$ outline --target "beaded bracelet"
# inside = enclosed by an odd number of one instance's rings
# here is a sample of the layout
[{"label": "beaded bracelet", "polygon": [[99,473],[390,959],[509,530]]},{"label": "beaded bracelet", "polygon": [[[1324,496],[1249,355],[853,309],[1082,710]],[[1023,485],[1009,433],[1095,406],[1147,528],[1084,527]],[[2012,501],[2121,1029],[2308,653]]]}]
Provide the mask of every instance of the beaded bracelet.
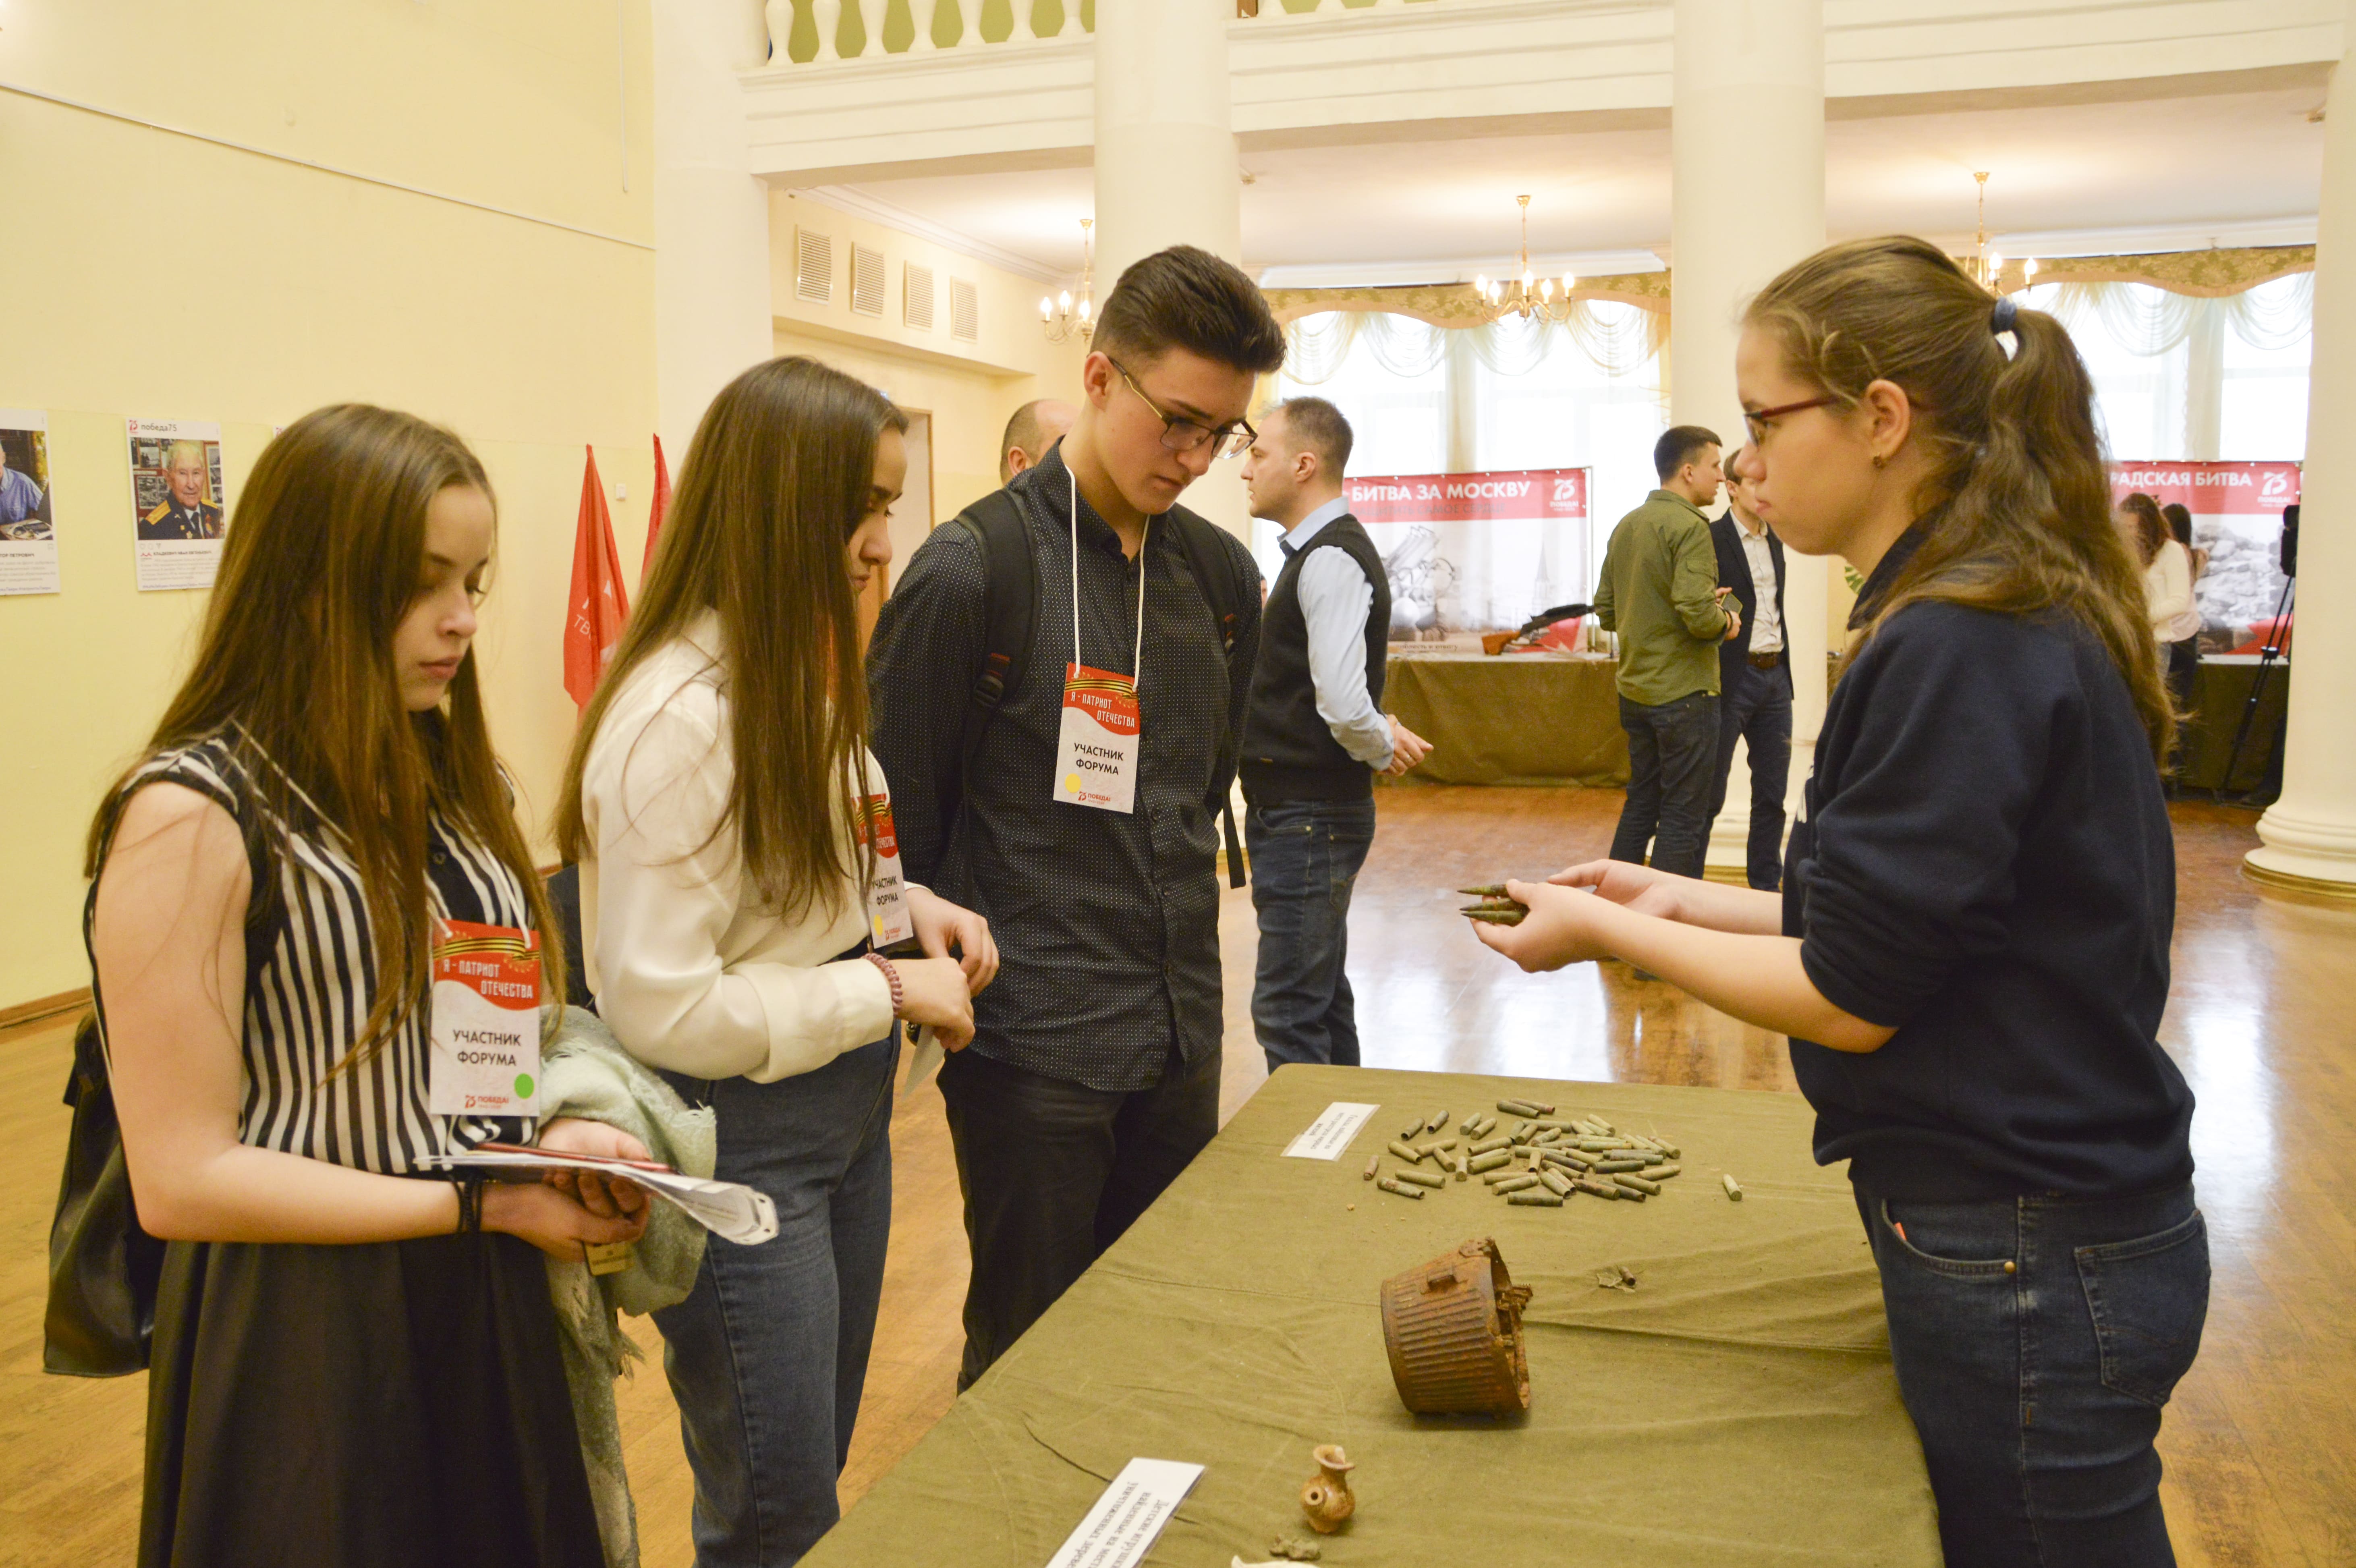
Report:
[{"label": "beaded bracelet", "polygon": [[895,967],[891,961],[880,953],[870,951],[862,955],[877,966],[886,980],[889,987],[893,1015],[896,1017],[901,1014],[905,1000],[904,987]]},{"label": "beaded bracelet", "polygon": [[445,1173],[456,1197],[458,1212],[458,1221],[454,1234],[479,1234],[482,1229],[482,1186],[485,1179],[481,1172],[451,1170]]}]

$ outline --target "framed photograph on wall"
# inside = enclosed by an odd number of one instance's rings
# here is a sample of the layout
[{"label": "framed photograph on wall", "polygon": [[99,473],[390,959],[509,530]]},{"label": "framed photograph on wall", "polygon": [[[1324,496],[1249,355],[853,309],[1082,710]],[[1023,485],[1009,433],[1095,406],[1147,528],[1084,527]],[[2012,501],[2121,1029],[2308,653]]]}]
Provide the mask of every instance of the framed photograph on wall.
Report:
[{"label": "framed photograph on wall", "polygon": [[211,587],[217,571],[226,528],[227,508],[218,424],[193,421],[131,419],[127,424],[136,540],[137,585],[141,592]]},{"label": "framed photograph on wall", "polygon": [[46,594],[60,592],[54,513],[54,501],[45,413],[35,411],[0,409],[0,595]]}]

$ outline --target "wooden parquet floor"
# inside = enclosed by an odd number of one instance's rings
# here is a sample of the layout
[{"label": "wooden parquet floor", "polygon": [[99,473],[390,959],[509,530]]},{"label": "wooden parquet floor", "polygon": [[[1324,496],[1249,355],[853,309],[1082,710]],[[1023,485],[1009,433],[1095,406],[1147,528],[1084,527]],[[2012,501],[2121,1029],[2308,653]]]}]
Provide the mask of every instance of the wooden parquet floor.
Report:
[{"label": "wooden parquet floor", "polygon": [[[2356,975],[2356,912],[2260,899],[2236,872],[2254,839],[2250,812],[2189,803],[2175,807],[2180,884],[2174,988],[2162,1035],[2200,1096],[2193,1137],[2216,1276],[2201,1359],[2168,1409],[2165,1496],[2180,1559],[2190,1568],[2341,1568],[2356,1558],[2356,1187],[2341,1179],[2340,1156],[2356,1143],[2356,1034],[2348,997]],[[1505,874],[1538,874],[1603,852],[1620,798],[1607,791],[1416,789],[1384,791],[1378,838],[1355,899],[1350,964],[1368,1065],[1790,1090],[1782,1037],[1747,1027],[1615,964],[1525,977],[1478,948],[1453,912],[1452,887]],[[0,1036],[0,1565],[47,1568],[129,1561],[138,1507],[144,1379],[90,1383],[38,1371],[45,1240],[68,1118],[58,1099],[69,1055],[67,1028],[51,1023]],[[953,1400],[966,1263],[956,1180],[937,1094],[927,1086],[903,1101],[894,1122],[894,1221],[878,1340],[842,1497],[855,1499],[934,1423]],[[621,1390],[622,1420],[648,1568],[685,1568],[691,1487],[655,1336],[637,1322],[650,1359]],[[1248,894],[1227,893],[1222,917],[1227,978],[1226,1111],[1232,1112],[1265,1076],[1247,1013],[1254,936]]]}]

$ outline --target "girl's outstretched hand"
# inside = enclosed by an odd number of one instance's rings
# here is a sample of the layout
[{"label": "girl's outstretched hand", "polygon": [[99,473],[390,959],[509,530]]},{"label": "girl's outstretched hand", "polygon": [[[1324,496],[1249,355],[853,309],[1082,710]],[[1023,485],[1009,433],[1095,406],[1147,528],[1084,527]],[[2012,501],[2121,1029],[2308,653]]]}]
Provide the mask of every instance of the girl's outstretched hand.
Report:
[{"label": "girl's outstretched hand", "polygon": [[1509,926],[1475,922],[1476,938],[1530,972],[1551,971],[1569,964],[1617,956],[1601,943],[1601,918],[1612,909],[1610,901],[1580,888],[1545,883],[1509,881],[1505,884],[1509,896],[1526,906],[1529,912],[1518,925]]},{"label": "girl's outstretched hand", "polygon": [[1590,891],[1609,901],[1640,912],[1671,919],[1683,919],[1682,890],[1688,879],[1675,875],[1623,861],[1602,859],[1572,865],[1548,878],[1550,884]]}]

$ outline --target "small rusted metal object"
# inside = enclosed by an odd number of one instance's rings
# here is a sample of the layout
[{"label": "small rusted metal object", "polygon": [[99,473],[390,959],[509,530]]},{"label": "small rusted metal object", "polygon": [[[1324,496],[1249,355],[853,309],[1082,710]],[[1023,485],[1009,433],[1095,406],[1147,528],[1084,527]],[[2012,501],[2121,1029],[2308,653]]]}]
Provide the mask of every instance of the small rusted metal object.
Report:
[{"label": "small rusted metal object", "polygon": [[1573,1183],[1577,1189],[1606,1199],[1619,1199],[1622,1195],[1622,1189],[1608,1180],[1601,1180],[1590,1177],[1582,1177]]},{"label": "small rusted metal object", "polygon": [[1386,1347],[1396,1386],[1407,1409],[1424,1414],[1509,1414],[1529,1408],[1530,1388],[1520,1320],[1532,1293],[1513,1283],[1493,1239],[1468,1240],[1451,1251],[1384,1281],[1379,1296]]},{"label": "small rusted metal object", "polygon": [[1730,1174],[1722,1175],[1721,1181],[1730,1201],[1742,1201],[1744,1196],[1742,1188]]},{"label": "small rusted metal object", "polygon": [[1509,1134],[1484,1138],[1473,1142],[1470,1146],[1470,1152],[1476,1156],[1506,1148],[1512,1144]]},{"label": "small rusted metal object", "polygon": [[1388,1152],[1404,1162],[1411,1165],[1419,1162],[1423,1157],[1422,1151],[1399,1140],[1391,1140],[1387,1146]]},{"label": "small rusted metal object", "polygon": [[1663,1165],[1648,1166],[1643,1174],[1646,1178],[1656,1182],[1678,1176],[1682,1168],[1680,1165],[1674,1163]]},{"label": "small rusted metal object", "polygon": [[1538,1180],[1548,1189],[1559,1197],[1568,1197],[1574,1189],[1571,1180],[1558,1171],[1548,1169],[1538,1172]]},{"label": "small rusted metal object", "polygon": [[1404,1127],[1398,1135],[1401,1140],[1410,1140],[1421,1134],[1424,1130],[1422,1121],[1419,1117]]},{"label": "small rusted metal object", "polygon": [[1449,1119],[1450,1113],[1447,1110],[1443,1109],[1428,1117],[1423,1124],[1424,1131],[1436,1133],[1443,1127]]},{"label": "small rusted metal object", "polygon": [[1658,1183],[1635,1175],[1623,1173],[1614,1175],[1612,1179],[1616,1184],[1648,1197],[1659,1195],[1662,1189]]},{"label": "small rusted metal object", "polygon": [[1644,1168],[1644,1162],[1640,1159],[1606,1158],[1595,1162],[1591,1168],[1599,1175],[1640,1171]]},{"label": "small rusted metal object", "polygon": [[1391,1174],[1397,1179],[1429,1188],[1437,1188],[1445,1185],[1446,1177],[1440,1175],[1412,1168],[1402,1168]]},{"label": "small rusted metal object", "polygon": [[1330,1534],[1343,1526],[1355,1513],[1355,1500],[1347,1477],[1354,1467],[1340,1444],[1317,1446],[1312,1455],[1321,1473],[1305,1483],[1301,1493],[1301,1508],[1311,1527],[1321,1534]]},{"label": "small rusted metal object", "polygon": [[1534,1105],[1522,1101],[1507,1099],[1495,1101],[1495,1110],[1501,1114],[1521,1117],[1534,1117],[1539,1113]]},{"label": "small rusted metal object", "polygon": [[1372,1182],[1379,1171],[1379,1155],[1370,1155],[1362,1175],[1362,1180]]},{"label": "small rusted metal object", "polygon": [[1536,1175],[1522,1174],[1494,1184],[1493,1190],[1500,1194],[1508,1194],[1538,1185],[1539,1179]]},{"label": "small rusted metal object", "polygon": [[1507,926],[1517,926],[1526,917],[1527,909],[1517,907],[1513,908],[1493,908],[1483,906],[1473,906],[1462,909],[1459,912],[1472,921]]},{"label": "small rusted metal object", "polygon": [[1507,1150],[1495,1149],[1471,1156],[1468,1163],[1468,1170],[1476,1174],[1506,1165],[1511,1162]]},{"label": "small rusted metal object", "polygon": [[1509,897],[1505,886],[1503,882],[1459,888],[1454,891],[1463,896],[1486,898]]},{"label": "small rusted metal object", "polygon": [[1562,1207],[1563,1197],[1550,1192],[1538,1189],[1514,1192],[1508,1196],[1508,1204],[1515,1206],[1540,1207]]},{"label": "small rusted metal object", "polygon": [[1403,1183],[1389,1176],[1384,1176],[1375,1184],[1378,1189],[1398,1196],[1420,1201],[1424,1195],[1424,1188]]}]

